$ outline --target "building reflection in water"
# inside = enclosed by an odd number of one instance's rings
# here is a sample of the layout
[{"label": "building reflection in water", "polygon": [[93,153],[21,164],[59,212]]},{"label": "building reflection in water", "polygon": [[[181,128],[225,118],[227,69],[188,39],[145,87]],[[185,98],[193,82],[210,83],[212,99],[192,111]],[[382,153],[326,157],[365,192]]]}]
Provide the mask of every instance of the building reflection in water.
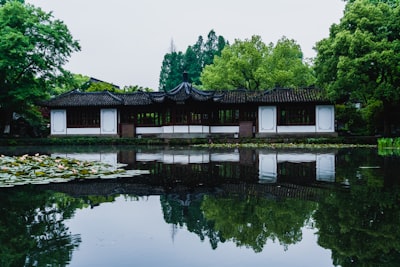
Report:
[{"label": "building reflection in water", "polygon": [[321,154],[313,153],[283,153],[275,152],[267,153],[259,152],[259,176],[260,182],[267,183],[276,183],[279,177],[280,182],[287,181],[291,181],[294,179],[298,179],[302,181],[307,181],[311,182],[315,181],[328,182],[335,182],[335,154],[331,153],[325,153]]},{"label": "building reflection in water", "polygon": [[309,152],[298,150],[258,150],[242,149],[220,150],[184,150],[164,149],[142,150],[122,150],[118,152],[92,153],[56,153],[51,156],[71,157],[83,160],[95,160],[105,162],[112,165],[119,163],[127,164],[128,169],[149,169],[152,175],[167,179],[186,180],[190,179],[194,180],[217,179],[232,180],[266,184],[280,183],[311,184],[318,182],[335,182],[335,151]]}]

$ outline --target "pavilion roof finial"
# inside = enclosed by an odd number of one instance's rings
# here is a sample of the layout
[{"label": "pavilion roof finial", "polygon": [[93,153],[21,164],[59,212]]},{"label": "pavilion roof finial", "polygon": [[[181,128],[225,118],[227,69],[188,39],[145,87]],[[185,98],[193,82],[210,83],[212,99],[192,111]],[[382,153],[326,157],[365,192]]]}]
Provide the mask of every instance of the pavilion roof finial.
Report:
[{"label": "pavilion roof finial", "polygon": [[183,74],[183,82],[187,83],[188,81],[188,75],[187,71],[184,71]]}]

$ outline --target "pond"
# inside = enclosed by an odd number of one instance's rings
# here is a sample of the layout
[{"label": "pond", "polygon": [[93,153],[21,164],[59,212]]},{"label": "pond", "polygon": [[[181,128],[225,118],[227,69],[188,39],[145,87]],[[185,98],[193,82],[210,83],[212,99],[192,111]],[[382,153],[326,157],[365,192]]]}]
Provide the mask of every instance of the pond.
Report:
[{"label": "pond", "polygon": [[101,161],[113,164],[124,163],[129,170],[147,170],[148,174],[126,178],[69,182],[61,184],[27,185],[0,189],[0,266],[378,266],[396,266],[400,260],[400,192],[399,188],[400,158],[393,156],[379,156],[376,149],[366,148],[338,149],[225,149],[214,150],[181,148],[89,147],[37,147],[9,148],[1,147],[0,155],[42,154]]}]

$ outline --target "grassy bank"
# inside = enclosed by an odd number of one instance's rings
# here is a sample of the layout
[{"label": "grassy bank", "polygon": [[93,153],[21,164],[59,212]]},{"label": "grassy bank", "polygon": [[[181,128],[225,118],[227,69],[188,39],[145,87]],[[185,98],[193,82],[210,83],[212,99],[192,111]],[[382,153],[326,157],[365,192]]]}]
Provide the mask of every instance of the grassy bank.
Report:
[{"label": "grassy bank", "polygon": [[285,137],[263,138],[216,138],[210,139],[206,138],[198,139],[170,139],[148,138],[122,138],[100,137],[79,137],[35,138],[0,138],[0,146],[25,146],[29,145],[36,146],[50,146],[55,145],[70,146],[93,145],[129,145],[152,146],[159,146],[163,145],[174,146],[189,146],[193,145],[212,146],[224,145],[239,146],[266,146],[274,144],[289,145],[287,144],[317,145],[328,144],[337,145],[341,144],[350,145],[377,145],[377,138],[373,137],[355,137],[350,137],[309,138],[301,137]]}]

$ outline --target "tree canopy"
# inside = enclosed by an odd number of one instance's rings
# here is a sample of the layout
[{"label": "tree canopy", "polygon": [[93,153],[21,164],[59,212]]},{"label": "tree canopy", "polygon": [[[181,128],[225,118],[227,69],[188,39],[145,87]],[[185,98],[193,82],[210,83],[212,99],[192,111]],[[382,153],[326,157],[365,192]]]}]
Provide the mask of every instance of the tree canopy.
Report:
[{"label": "tree canopy", "polygon": [[74,40],[66,25],[61,21],[53,18],[53,15],[31,5],[21,3],[17,1],[9,1],[0,6],[0,111],[2,120],[0,124],[8,124],[13,112],[19,113],[29,117],[29,115],[35,114],[34,104],[47,97],[52,87],[60,77],[65,77],[66,72],[63,66],[68,60],[72,53],[81,50],[78,42]]},{"label": "tree canopy", "polygon": [[250,39],[242,40],[236,39],[234,43],[225,47],[222,51],[221,56],[216,56],[213,64],[206,66],[201,75],[201,80],[204,88],[209,89],[242,89],[259,90],[277,87],[303,87],[313,85],[315,80],[313,72],[311,68],[303,59],[303,55],[300,46],[293,40],[283,37],[279,40],[275,46],[271,42],[268,46],[262,41],[261,37],[256,35]]},{"label": "tree canopy", "polygon": [[[397,1],[354,0],[347,3],[343,17],[339,24],[331,25],[329,37],[317,42],[316,49],[318,53],[315,62],[315,68],[319,85],[326,88],[333,100],[340,102],[360,102],[365,106],[371,103],[381,102],[385,113],[397,106],[400,102],[400,23],[400,7]],[[386,120],[385,125],[385,133],[388,133],[390,121]],[[388,119],[387,114],[383,118]]]},{"label": "tree canopy", "polygon": [[222,36],[217,36],[214,30],[212,30],[208,33],[206,41],[202,36],[199,36],[197,42],[193,45],[188,47],[184,53],[180,51],[176,51],[175,45],[171,42],[170,52],[165,55],[163,60],[160,74],[159,85],[159,90],[170,90],[182,82],[182,74],[185,70],[187,72],[191,82],[197,86],[201,86],[200,76],[204,67],[212,63],[215,55],[220,55],[223,48],[228,44]]}]

